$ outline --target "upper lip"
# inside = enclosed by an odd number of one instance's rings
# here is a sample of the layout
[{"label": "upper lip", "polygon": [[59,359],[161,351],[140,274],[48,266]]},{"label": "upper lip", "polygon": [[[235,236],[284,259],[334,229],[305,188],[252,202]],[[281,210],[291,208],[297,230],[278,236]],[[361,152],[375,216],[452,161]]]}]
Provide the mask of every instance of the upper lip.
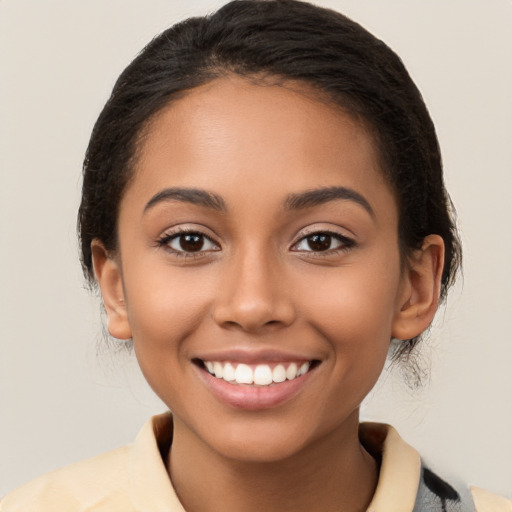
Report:
[{"label": "upper lip", "polygon": [[273,349],[243,349],[231,348],[233,349],[220,350],[195,354],[192,359],[199,359],[203,361],[231,361],[241,363],[250,364],[270,362],[285,362],[308,361],[319,359],[313,356],[298,352],[285,351]]}]

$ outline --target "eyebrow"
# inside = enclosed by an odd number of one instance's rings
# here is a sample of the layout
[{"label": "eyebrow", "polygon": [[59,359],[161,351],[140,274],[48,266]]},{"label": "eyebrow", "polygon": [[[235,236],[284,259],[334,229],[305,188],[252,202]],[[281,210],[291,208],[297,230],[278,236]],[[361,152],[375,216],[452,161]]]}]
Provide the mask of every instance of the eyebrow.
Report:
[{"label": "eyebrow", "polygon": [[[361,194],[350,188],[339,186],[309,190],[301,193],[294,194],[290,194],[285,201],[284,206],[286,210],[300,210],[320,205],[337,199],[352,201],[360,205],[374,218],[375,214],[370,204]],[[208,208],[216,211],[227,212],[227,207],[225,202],[221,197],[214,193],[206,191],[202,189],[173,187],[165,189],[157,193],[149,200],[144,209],[144,213],[160,203],[168,201],[175,201],[184,202]]]},{"label": "eyebrow", "polygon": [[352,189],[340,186],[327,187],[305,191],[301,193],[289,195],[285,203],[285,209],[290,210],[300,210],[320,205],[338,199],[352,201],[360,205],[373,217],[375,217],[375,213],[367,199],[359,193]]},{"label": "eyebrow", "polygon": [[201,189],[191,188],[184,188],[174,187],[165,189],[157,193],[149,200],[144,209],[144,213],[146,212],[161,202],[172,201],[176,201],[188,203],[204,207],[223,212],[227,211],[226,205],[223,199],[216,194]]}]

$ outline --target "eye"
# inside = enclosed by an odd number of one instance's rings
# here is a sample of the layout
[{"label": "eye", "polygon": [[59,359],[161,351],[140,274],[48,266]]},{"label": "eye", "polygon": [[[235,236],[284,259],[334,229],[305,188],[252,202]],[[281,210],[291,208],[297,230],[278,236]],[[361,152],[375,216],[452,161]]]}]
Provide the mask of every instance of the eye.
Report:
[{"label": "eye", "polygon": [[297,242],[292,248],[291,250],[309,252],[324,252],[348,249],[356,244],[353,240],[338,233],[326,232],[315,232],[304,237]]},{"label": "eye", "polygon": [[204,252],[211,251],[217,251],[221,248],[202,232],[186,232],[182,232],[164,235],[159,241],[159,245],[166,246],[174,252],[183,254]]}]

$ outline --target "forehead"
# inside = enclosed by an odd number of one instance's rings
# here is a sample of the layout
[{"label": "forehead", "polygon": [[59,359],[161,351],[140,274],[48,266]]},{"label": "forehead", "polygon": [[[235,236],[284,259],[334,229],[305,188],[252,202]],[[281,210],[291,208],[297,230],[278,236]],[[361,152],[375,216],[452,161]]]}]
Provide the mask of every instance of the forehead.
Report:
[{"label": "forehead", "polygon": [[372,137],[362,123],[339,108],[327,102],[308,86],[288,83],[278,85],[252,81],[236,76],[228,76],[189,91],[181,98],[170,102],[150,123],[140,144],[135,173],[130,188],[135,188],[140,196],[150,197],[164,187],[174,186],[215,188],[222,187],[220,194],[248,193],[270,197],[272,192],[287,188],[287,193],[299,192],[311,188],[341,185],[363,190],[370,195],[384,188],[389,196],[390,189],[380,169],[378,153]]}]

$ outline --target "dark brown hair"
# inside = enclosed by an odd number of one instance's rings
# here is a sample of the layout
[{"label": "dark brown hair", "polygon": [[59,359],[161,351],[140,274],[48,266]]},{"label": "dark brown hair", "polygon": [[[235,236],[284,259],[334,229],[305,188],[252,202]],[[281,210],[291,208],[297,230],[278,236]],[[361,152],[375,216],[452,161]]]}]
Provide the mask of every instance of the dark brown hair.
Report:
[{"label": "dark brown hair", "polygon": [[[284,82],[291,80],[309,84],[334,103],[361,119],[371,130],[380,151],[383,172],[395,192],[399,209],[399,238],[403,254],[420,247],[426,235],[439,234],[445,242],[445,258],[441,294],[442,300],[453,281],[461,262],[461,248],[454,221],[452,204],[444,187],[440,152],[434,126],[420,94],[400,59],[390,48],[359,25],[338,12],[295,0],[238,0],[229,3],[211,15],[186,20],[166,30],[149,43],[120,76],[94,127],[83,168],[83,191],[78,220],[84,273],[89,282],[94,283],[91,254],[91,241],[98,237],[108,250],[115,250],[117,243],[117,218],[120,201],[133,172],[138,140],[146,123],[162,108],[182,93],[228,73],[251,77],[265,77]],[[415,338],[401,345],[397,357],[408,354],[419,339]]]}]

